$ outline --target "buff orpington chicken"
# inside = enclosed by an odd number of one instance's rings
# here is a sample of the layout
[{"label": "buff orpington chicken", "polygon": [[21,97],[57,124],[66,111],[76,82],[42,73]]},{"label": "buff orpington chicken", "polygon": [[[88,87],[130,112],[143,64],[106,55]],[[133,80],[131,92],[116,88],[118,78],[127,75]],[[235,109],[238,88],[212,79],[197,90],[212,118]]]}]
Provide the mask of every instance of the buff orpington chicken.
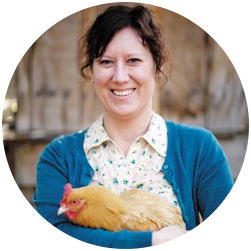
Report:
[{"label": "buff orpington chicken", "polygon": [[180,211],[167,200],[165,200],[159,195],[141,190],[135,189],[123,192],[119,195],[114,194],[111,190],[103,186],[89,186],[73,189],[70,183],[65,184],[63,198],[60,203],[60,207],[58,211],[58,215],[64,213],[72,223],[86,227],[95,228],[100,228],[112,231],[119,231],[123,229],[126,229],[134,231],[156,231],[161,229],[170,225],[177,225],[185,229],[185,225]]}]

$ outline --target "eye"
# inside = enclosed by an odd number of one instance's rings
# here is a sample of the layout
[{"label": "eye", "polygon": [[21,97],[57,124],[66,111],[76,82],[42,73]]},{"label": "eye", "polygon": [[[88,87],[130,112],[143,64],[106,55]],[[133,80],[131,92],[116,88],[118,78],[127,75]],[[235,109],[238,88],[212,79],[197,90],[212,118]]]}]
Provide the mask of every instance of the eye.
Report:
[{"label": "eye", "polygon": [[127,61],[130,63],[137,63],[141,61],[139,58],[132,58]]},{"label": "eye", "polygon": [[77,200],[73,200],[72,203],[75,204],[77,203]]},{"label": "eye", "polygon": [[100,60],[99,64],[104,65],[108,65],[112,63],[112,61],[111,60],[103,59],[105,60]]}]

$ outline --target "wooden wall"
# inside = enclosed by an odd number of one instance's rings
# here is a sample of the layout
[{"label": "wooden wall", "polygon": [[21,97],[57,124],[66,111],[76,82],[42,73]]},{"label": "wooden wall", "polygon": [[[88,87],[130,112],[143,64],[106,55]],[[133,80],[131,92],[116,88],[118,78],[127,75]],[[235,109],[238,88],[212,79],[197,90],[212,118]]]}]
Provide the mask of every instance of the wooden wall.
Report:
[{"label": "wooden wall", "polygon": [[[7,158],[11,169],[18,184],[27,198],[31,201],[32,192],[35,186],[35,168],[38,157],[42,149],[54,136],[86,128],[97,118],[101,111],[92,83],[84,82],[78,71],[80,58],[78,48],[78,41],[96,15],[105,9],[108,4],[78,12],[60,21],[43,34],[27,51],[17,68],[12,85],[16,85],[18,107],[15,123],[15,132],[4,134]],[[246,150],[248,134],[248,115],[245,95],[239,78],[231,62],[220,46],[204,31],[192,22],[177,14],[170,11],[152,6],[148,6],[154,11],[157,22],[161,24],[169,46],[172,50],[174,57],[173,71],[168,85],[164,90],[157,86],[154,101],[154,109],[166,119],[188,124],[203,126],[213,131],[222,145],[230,161],[232,171],[235,179],[240,171]]]}]

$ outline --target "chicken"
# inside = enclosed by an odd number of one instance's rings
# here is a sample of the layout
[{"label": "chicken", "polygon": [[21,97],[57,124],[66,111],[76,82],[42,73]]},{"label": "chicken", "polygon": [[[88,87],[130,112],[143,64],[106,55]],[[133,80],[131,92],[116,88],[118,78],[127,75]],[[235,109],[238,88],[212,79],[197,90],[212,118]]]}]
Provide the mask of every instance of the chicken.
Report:
[{"label": "chicken", "polygon": [[125,229],[136,231],[156,231],[170,225],[177,225],[185,229],[185,224],[182,218],[181,212],[174,206],[170,202],[165,200],[160,196],[156,194],[137,189],[129,190],[117,195],[107,188],[103,186],[89,186],[73,189],[70,183],[65,184],[63,198],[60,203],[60,207],[58,211],[58,215],[64,213],[72,223],[86,227],[95,228],[100,228],[112,231],[118,231]]}]

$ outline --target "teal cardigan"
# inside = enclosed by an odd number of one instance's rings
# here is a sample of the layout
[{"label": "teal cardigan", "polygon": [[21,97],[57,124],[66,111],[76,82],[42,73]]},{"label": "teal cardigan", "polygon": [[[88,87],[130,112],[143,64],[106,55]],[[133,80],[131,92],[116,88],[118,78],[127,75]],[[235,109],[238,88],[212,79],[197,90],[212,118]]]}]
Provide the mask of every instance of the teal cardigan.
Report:
[{"label": "teal cardigan", "polygon": [[[191,230],[197,226],[200,222],[199,213],[204,220],[212,214],[227,196],[233,185],[233,180],[229,168],[228,162],[222,149],[212,133],[202,128],[187,126],[171,122],[166,122],[168,130],[168,147],[166,159],[162,169],[164,176],[171,184],[180,204],[184,221],[185,221],[187,230]],[[71,236],[88,243],[94,244],[99,246],[115,248],[138,248],[151,246],[152,232],[137,232],[125,230],[118,232],[113,232],[100,229],[96,229],[86,228],[71,224],[65,216],[57,216],[57,212],[62,195],[64,185],[69,182],[75,187],[87,186],[90,182],[94,172],[88,162],[83,149],[83,144],[86,130],[57,138],[50,143],[42,152],[37,167],[37,185],[34,197],[34,203],[38,212],[48,221],[57,228]]]}]

